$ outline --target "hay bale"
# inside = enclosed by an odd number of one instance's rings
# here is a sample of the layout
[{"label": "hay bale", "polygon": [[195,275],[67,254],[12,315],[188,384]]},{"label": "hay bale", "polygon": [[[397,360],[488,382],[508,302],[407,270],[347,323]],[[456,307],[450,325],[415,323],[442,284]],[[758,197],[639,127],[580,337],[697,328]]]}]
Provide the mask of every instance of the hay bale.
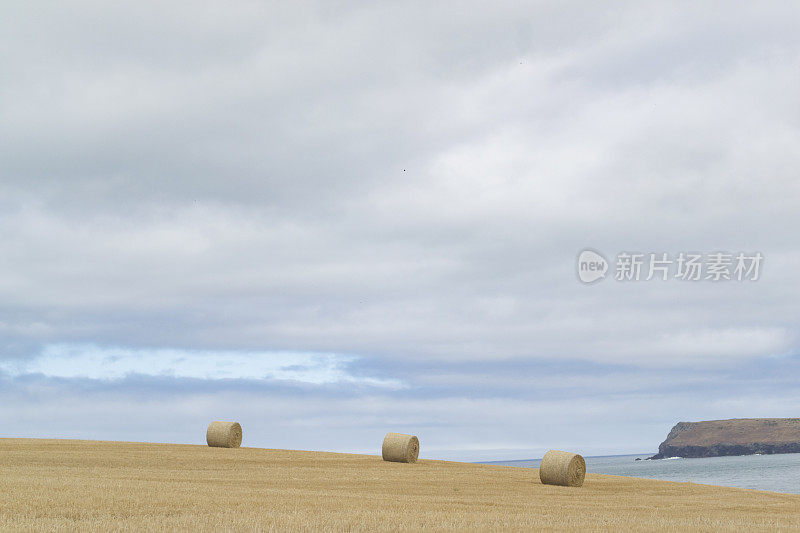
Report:
[{"label": "hay bale", "polygon": [[413,463],[417,461],[420,447],[418,438],[415,436],[404,434],[390,432],[385,435],[382,447],[382,456],[385,461],[408,463]]},{"label": "hay bale", "polygon": [[556,450],[549,450],[542,459],[539,470],[540,480],[544,484],[556,485],[574,487],[580,487],[584,481],[586,470],[584,458],[580,455],[568,452]]},{"label": "hay bale", "polygon": [[207,431],[207,444],[211,447],[236,448],[240,447],[242,440],[242,429],[239,423],[235,422],[214,421],[209,424]]}]

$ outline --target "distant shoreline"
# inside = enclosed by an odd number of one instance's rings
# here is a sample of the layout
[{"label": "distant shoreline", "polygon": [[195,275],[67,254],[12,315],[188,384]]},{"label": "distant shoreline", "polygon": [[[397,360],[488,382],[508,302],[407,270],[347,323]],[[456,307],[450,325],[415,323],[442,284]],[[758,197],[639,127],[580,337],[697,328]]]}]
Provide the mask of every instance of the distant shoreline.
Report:
[{"label": "distant shoreline", "polygon": [[[535,458],[533,459],[520,459],[506,460],[484,461],[472,461],[472,463],[477,464],[494,464],[501,463],[522,462],[526,462],[541,461],[541,458]],[[648,453],[626,454],[614,454],[608,455],[584,456],[585,459],[605,458],[610,457],[642,457],[653,454],[649,451]]]},{"label": "distant shoreline", "polygon": [[659,445],[658,452],[649,459],[661,459],[671,457],[693,458],[723,456],[768,455],[777,454],[800,453],[800,418],[741,418],[739,419],[713,420],[696,422],[679,422],[672,428],[664,441]]},{"label": "distant shoreline", "polygon": [[[792,480],[800,479],[800,454],[781,454],[707,457],[703,458],[666,458],[659,460],[645,461],[649,454],[618,454],[620,455],[586,456],[587,472],[592,473],[669,481],[688,481],[713,485],[796,494],[800,493],[800,487]],[[518,468],[536,469],[541,461],[539,459],[526,460],[494,461],[488,464]]]}]

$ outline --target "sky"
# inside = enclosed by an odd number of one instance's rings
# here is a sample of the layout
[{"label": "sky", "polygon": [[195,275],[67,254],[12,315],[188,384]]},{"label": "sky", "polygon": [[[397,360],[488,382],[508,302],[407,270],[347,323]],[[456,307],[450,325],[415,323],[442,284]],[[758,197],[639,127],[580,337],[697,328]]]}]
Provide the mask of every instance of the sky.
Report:
[{"label": "sky", "polygon": [[[796,30],[800,7],[790,2],[530,2],[134,2],[31,2],[0,4],[0,426],[4,437],[57,437],[203,444],[209,420],[239,420],[246,446],[376,453],[387,430],[419,435],[423,459],[492,460],[536,458],[552,447],[592,455],[653,452],[676,422],[732,417],[800,417],[800,238],[800,34]],[[615,265],[620,253],[710,254],[719,252],[763,255],[757,280],[616,280]],[[610,264],[606,277],[588,285],[577,276],[577,257],[585,248],[599,252]]]}]

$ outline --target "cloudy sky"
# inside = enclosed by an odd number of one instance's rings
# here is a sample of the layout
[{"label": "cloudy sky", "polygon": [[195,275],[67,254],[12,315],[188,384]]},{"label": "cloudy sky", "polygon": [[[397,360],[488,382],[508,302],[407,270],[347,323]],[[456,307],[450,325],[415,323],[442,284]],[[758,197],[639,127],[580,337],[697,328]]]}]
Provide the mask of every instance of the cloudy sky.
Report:
[{"label": "cloudy sky", "polygon": [[[800,416],[800,238],[800,34],[796,31],[800,8],[791,3],[697,2],[537,3],[422,3],[98,2],[4,2],[0,8],[0,420],[3,435],[203,443],[208,420],[240,420],[247,446],[377,453],[386,430],[419,434],[423,457],[480,460],[539,457],[549,447],[593,454],[653,452],[675,422],[715,418]],[[758,281],[614,280],[614,259],[623,252],[664,253],[760,252],[764,257]],[[576,276],[576,257],[585,247],[600,251],[612,263],[607,278],[587,286]]]}]

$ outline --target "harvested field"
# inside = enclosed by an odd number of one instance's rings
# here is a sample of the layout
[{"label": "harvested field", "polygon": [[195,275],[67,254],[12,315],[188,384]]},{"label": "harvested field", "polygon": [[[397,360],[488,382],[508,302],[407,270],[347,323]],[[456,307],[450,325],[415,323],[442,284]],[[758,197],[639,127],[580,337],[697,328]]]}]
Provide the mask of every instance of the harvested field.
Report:
[{"label": "harvested field", "polygon": [[0,528],[97,531],[144,529],[203,530],[398,530],[496,529],[595,530],[768,530],[800,528],[800,495],[793,495],[592,474],[588,474],[582,489],[542,485],[535,469],[424,460],[415,464],[389,463],[376,456],[245,448],[228,449],[203,446],[62,440],[0,439]]}]

